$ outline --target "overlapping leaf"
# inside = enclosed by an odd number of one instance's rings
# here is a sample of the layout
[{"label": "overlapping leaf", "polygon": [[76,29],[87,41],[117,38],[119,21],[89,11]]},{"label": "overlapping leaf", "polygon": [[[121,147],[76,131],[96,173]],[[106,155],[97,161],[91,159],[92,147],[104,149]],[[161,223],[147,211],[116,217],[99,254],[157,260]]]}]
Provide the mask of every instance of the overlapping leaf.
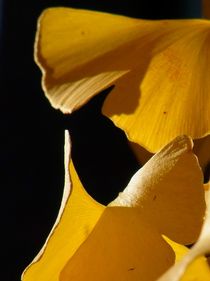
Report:
[{"label": "overlapping leaf", "polygon": [[157,280],[160,281],[189,281],[198,280],[205,281],[210,280],[210,270],[208,266],[208,268],[200,270],[198,275],[198,270],[195,265],[195,263],[199,257],[206,254],[210,255],[210,192],[209,189],[206,193],[206,198],[207,208],[206,212],[205,221],[201,233],[197,242],[192,248],[184,257],[184,258],[166,272],[162,277]]},{"label": "overlapping leaf", "polygon": [[[175,256],[171,246],[175,244],[166,243],[161,234],[165,233],[184,243],[196,240],[199,228],[201,227],[205,206],[201,172],[192,151],[192,141],[187,137],[183,136],[173,141],[149,161],[145,167],[135,174],[130,183],[120,197],[115,200],[107,207],[101,205],[92,199],[85,191],[81,184],[70,160],[69,139],[66,135],[65,155],[66,175],[64,194],[58,218],[41,252],[23,274],[23,281],[39,281],[96,280],[109,281],[110,277],[115,280],[135,280],[150,281],[155,280],[174,264]],[[162,222],[154,212],[159,212],[162,217]],[[193,182],[187,180],[188,175],[194,178]],[[193,207],[191,215],[187,209]],[[173,208],[177,202],[179,208]],[[171,226],[176,223],[177,229]],[[206,266],[203,260],[201,266]],[[180,168],[183,172],[179,176]],[[167,194],[171,191],[171,197]],[[170,203],[172,208],[168,210]],[[173,184],[176,174],[177,178]],[[168,219],[172,219],[171,224]],[[180,236],[178,230],[182,232]]]},{"label": "overlapping leaf", "polygon": [[193,138],[200,138],[210,133],[210,80],[208,74],[210,70],[210,23],[206,20],[168,20],[156,21],[140,20],[97,12],[64,8],[47,9],[40,18],[36,40],[35,53],[36,60],[43,72],[43,87],[47,96],[54,107],[70,113],[80,107],[92,97],[108,86],[115,84],[116,86],[105,102],[103,110],[104,114],[111,118],[115,124],[124,130],[130,140],[140,144],[148,150],[153,152],[157,151],[176,136],[183,134],[189,135]]}]

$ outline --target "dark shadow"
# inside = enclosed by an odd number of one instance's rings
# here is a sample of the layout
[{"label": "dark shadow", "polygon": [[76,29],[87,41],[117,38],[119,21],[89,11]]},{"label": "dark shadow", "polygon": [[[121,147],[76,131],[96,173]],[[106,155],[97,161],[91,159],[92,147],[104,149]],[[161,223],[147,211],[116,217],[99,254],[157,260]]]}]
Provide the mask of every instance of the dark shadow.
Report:
[{"label": "dark shadow", "polygon": [[210,175],[210,135],[207,136],[203,138],[197,139],[196,139],[192,142],[194,142],[194,146],[193,150],[196,155],[198,158],[199,163],[202,169],[204,176],[204,181],[205,183],[209,181]]},{"label": "dark shadow", "polygon": [[89,194],[98,201],[103,204],[107,204],[117,196],[119,192],[123,190],[132,176],[140,166],[131,150],[127,139],[123,131],[114,126],[112,122],[101,114],[101,107],[104,100],[110,89],[95,97],[81,109],[71,115],[65,115],[65,127],[69,130],[72,142],[72,156],[75,167],[82,183]]},{"label": "dark shadow", "polygon": [[142,167],[154,154],[150,152],[140,145],[134,142],[131,142],[130,140],[129,145],[130,143],[130,147],[134,154],[136,158]]},{"label": "dark shadow", "polygon": [[210,161],[205,168],[204,173],[204,183],[207,183],[210,179]]}]

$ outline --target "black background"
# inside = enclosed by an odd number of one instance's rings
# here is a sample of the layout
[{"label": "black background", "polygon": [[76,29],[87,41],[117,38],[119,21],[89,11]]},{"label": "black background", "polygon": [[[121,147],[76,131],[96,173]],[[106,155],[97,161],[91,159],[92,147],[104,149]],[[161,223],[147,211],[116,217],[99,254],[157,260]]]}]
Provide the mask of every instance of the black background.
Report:
[{"label": "black background", "polygon": [[1,142],[0,166],[1,216],[1,256],[4,262],[1,267],[0,279],[6,281],[19,281],[22,270],[34,257],[46,238],[58,212],[63,188],[63,153],[64,129],[70,129],[73,146],[73,159],[83,183],[90,194],[99,201],[105,204],[115,197],[118,192],[125,186],[130,177],[139,166],[128,147],[125,135],[100,114],[100,108],[107,91],[95,98],[86,106],[71,116],[67,116],[52,108],[42,92],[40,81],[42,75],[33,60],[33,45],[37,19],[44,8],[55,6],[66,6],[110,12],[140,18],[154,19],[165,18],[182,18],[201,17],[201,4],[199,0],[153,1],[136,1],[130,0],[122,1],[110,0],[86,1],[47,1],[43,0],[29,1],[0,0],[0,86],[1,102],[0,106]]}]

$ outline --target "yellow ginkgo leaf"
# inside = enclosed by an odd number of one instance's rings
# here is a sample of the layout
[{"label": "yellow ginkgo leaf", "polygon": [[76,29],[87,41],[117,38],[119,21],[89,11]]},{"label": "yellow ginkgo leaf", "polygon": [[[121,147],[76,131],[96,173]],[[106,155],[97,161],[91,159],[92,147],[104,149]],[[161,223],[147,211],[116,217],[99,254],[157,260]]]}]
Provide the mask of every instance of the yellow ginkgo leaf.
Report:
[{"label": "yellow ginkgo leaf", "polygon": [[98,222],[96,226],[86,240],[68,262],[62,271],[60,277],[60,281],[68,281],[72,280],[83,281],[88,280],[95,281],[107,281],[111,280],[130,281],[153,281],[174,263],[174,253],[170,247],[163,239],[154,227],[146,221],[137,208],[115,207],[107,207]]},{"label": "yellow ginkgo leaf", "polygon": [[[209,135],[203,138],[194,140],[194,145],[193,150],[195,154],[198,158],[199,164],[201,167],[205,175],[205,171],[207,174],[208,165],[210,165],[210,135]],[[143,147],[136,143],[130,142],[129,143],[129,144],[132,150],[140,164],[143,165],[151,158],[154,154],[150,152]]]},{"label": "yellow ginkgo leaf", "polygon": [[[136,173],[123,193],[107,207],[101,205],[95,201],[87,194],[79,180],[70,158],[70,148],[69,137],[66,132],[65,149],[65,183],[64,194],[59,214],[55,224],[42,250],[32,263],[25,270],[22,277],[22,281],[45,281],[94,280],[109,281],[111,276],[113,280],[133,280],[152,281],[158,278],[175,263],[175,255],[173,250],[180,251],[179,244],[174,249],[173,244],[168,243],[162,237],[163,233],[170,234],[183,244],[196,240],[202,221],[204,207],[204,190],[200,185],[202,178],[196,159],[192,152],[192,140],[185,136],[179,137],[169,144],[156,155],[141,169]],[[192,181],[185,180],[187,176],[191,177]],[[156,216],[155,212],[159,212],[161,217]],[[169,204],[173,205],[171,210]],[[175,185],[171,184],[172,179]]]},{"label": "yellow ginkgo leaf", "polygon": [[[43,73],[43,87],[47,96],[54,107],[69,113],[80,107],[94,95],[111,84],[118,78],[129,71],[135,61],[135,57],[131,51],[129,55],[129,47],[136,40],[136,36],[138,32],[139,21],[135,19],[129,19],[125,17],[93,12],[84,10],[65,8],[52,8],[44,11],[39,20],[35,46],[35,59]],[[124,53],[128,53],[128,58],[124,57]],[[150,25],[150,23],[145,22],[144,25]]]},{"label": "yellow ginkgo leaf", "polygon": [[110,205],[113,206],[122,206],[139,207],[145,218],[158,228],[160,232],[175,241],[184,245],[193,243],[197,240],[202,226],[205,209],[205,203],[202,173],[196,157],[192,151],[193,146],[192,141],[188,136],[180,136],[166,146],[158,153],[149,160],[132,178],[128,185]]},{"label": "yellow ginkgo leaf", "polygon": [[[207,259],[203,256],[201,256],[193,261],[192,263],[187,269],[184,275],[181,279],[180,281],[206,281],[210,280],[210,268],[208,264]],[[166,237],[164,237],[164,238],[168,244],[172,247],[175,253],[176,257],[176,262],[177,262],[181,261],[183,257],[187,254],[189,254],[190,249],[185,246],[178,244],[173,241],[172,241]],[[170,281],[170,280],[171,279],[167,280]]]},{"label": "yellow ginkgo leaf", "polygon": [[84,10],[61,8],[53,8],[45,11],[39,19],[35,48],[35,58],[43,73],[43,87],[46,95],[54,107],[69,113],[78,108],[99,92],[112,84],[116,85],[105,101],[103,109],[104,114],[111,118],[115,124],[124,130],[131,141],[138,143],[151,152],[155,152],[177,136],[183,134],[189,135],[194,139],[203,137],[210,133],[210,80],[208,74],[210,70],[210,47],[210,22],[206,20],[168,20],[154,21],[134,19],[122,16]]},{"label": "yellow ginkgo leaf", "polygon": [[[68,133],[66,131],[65,140],[65,184],[63,197],[58,217],[54,226],[43,248],[31,264],[27,267],[22,276],[22,281],[59,281],[59,274],[71,255],[73,255],[80,245],[87,237],[104,211],[105,207],[92,199],[84,190],[74,169],[73,164],[70,160],[70,142]],[[70,172],[69,169],[69,163],[70,165]]]},{"label": "yellow ginkgo leaf", "polygon": [[[154,152],[158,150],[175,137],[182,134],[190,135],[193,138],[200,138],[210,133],[210,81],[207,76],[207,72],[210,70],[208,61],[210,46],[210,22],[203,20],[188,20],[180,21],[163,21],[162,30],[158,31],[160,37],[155,44],[154,48],[157,52],[151,57],[146,69],[141,64],[126,76],[126,78],[122,77],[116,84],[116,86],[105,101],[103,109],[104,114],[111,118],[115,124],[124,130],[127,134],[129,139],[144,146],[147,150]],[[129,108],[129,98],[136,107]],[[143,53],[139,53],[139,58],[143,57]],[[139,77],[143,77],[139,83],[138,79]]]},{"label": "yellow ginkgo leaf", "polygon": [[[191,281],[198,280],[205,281],[210,280],[210,278],[204,279],[196,279],[197,273],[198,268],[194,268],[194,264],[199,257],[204,255],[206,254],[210,254],[210,192],[206,190],[206,200],[207,206],[205,219],[201,233],[198,240],[191,249],[184,257],[182,260],[177,263],[166,272],[162,277],[157,280],[160,281]],[[199,273],[202,278],[202,272],[204,271],[200,271]],[[190,273],[192,278],[190,280],[189,274]],[[210,277],[210,273],[209,272],[209,277]]]}]

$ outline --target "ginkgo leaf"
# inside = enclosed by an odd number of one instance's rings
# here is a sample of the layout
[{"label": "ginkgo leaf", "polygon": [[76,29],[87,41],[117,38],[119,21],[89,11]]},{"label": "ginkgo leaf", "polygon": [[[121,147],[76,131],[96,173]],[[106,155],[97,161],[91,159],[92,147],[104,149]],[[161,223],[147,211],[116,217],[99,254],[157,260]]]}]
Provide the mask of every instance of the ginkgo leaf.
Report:
[{"label": "ginkgo leaf", "polygon": [[[196,268],[192,268],[194,267],[194,263],[199,257],[204,255],[206,254],[210,254],[210,192],[206,190],[206,200],[207,206],[205,220],[202,229],[201,233],[198,240],[191,249],[184,257],[181,261],[177,263],[166,272],[162,277],[157,280],[160,281],[187,281],[200,280],[205,281],[210,280],[210,279],[195,279],[196,274],[197,276]],[[189,277],[189,270],[191,273],[193,278],[193,272],[194,272],[194,279]],[[202,278],[202,271],[200,274]]]},{"label": "ginkgo leaf", "polygon": [[62,271],[60,277],[60,281],[68,281],[72,280],[83,281],[88,280],[95,281],[107,281],[111,280],[130,281],[138,280],[145,281],[151,281],[155,280],[168,268],[174,263],[174,253],[169,245],[168,245],[157,231],[141,214],[137,208],[115,207],[107,207],[90,235],[77,251],[70,259]]},{"label": "ginkgo leaf", "polygon": [[64,8],[53,8],[45,11],[40,18],[37,32],[35,48],[35,58],[43,73],[43,80],[42,84],[46,95],[54,107],[69,113],[78,108],[103,89],[113,84],[117,85],[106,99],[103,109],[104,114],[111,118],[115,124],[124,130],[131,141],[138,143],[151,152],[156,152],[175,137],[182,134],[189,135],[193,138],[200,138],[210,133],[210,80],[208,74],[210,70],[210,22],[206,20],[166,20],[156,21],[142,20],[98,12]]},{"label": "ginkgo leaf", "polygon": [[[190,135],[193,138],[199,138],[207,135],[210,131],[210,82],[207,76],[207,71],[209,71],[209,63],[208,63],[210,39],[210,23],[207,21],[169,21],[167,23],[171,30],[169,34],[167,28],[161,27],[165,32],[162,37],[158,42],[156,47],[162,50],[152,57],[145,71],[141,65],[125,77],[120,78],[114,89],[107,98],[104,105],[103,112],[114,121],[115,124],[124,130],[127,134],[129,139],[142,145],[150,151],[155,152],[175,137],[182,134]],[[129,109],[129,98],[136,105],[133,109]],[[136,84],[136,79],[143,74],[141,83]],[[162,49],[162,43],[166,44],[166,47]]]},{"label": "ginkgo leaf", "polygon": [[[210,165],[210,135],[207,136],[203,138],[194,140],[194,145],[193,150],[195,154],[198,158],[199,164],[201,167],[204,173],[207,168],[208,165]],[[143,165],[154,155],[143,147],[136,143],[130,142],[129,143],[129,144],[134,154],[141,165]]]},{"label": "ginkgo leaf", "polygon": [[160,152],[155,155],[133,176],[128,185],[124,190],[114,201],[110,203],[110,206],[122,206],[139,207],[140,211],[145,217],[149,221],[159,229],[160,233],[164,234],[174,241],[183,244],[190,244],[196,241],[200,232],[205,211],[205,203],[202,173],[196,157],[192,152],[193,144],[191,139],[186,136],[180,136],[164,147]]},{"label": "ginkgo leaf", "polygon": [[[43,248],[36,258],[25,270],[22,277],[22,281],[43,281],[96,280],[109,281],[111,275],[114,280],[135,280],[150,281],[155,280],[174,264],[175,256],[172,247],[176,251],[180,250],[179,246],[165,241],[162,237],[164,230],[157,221],[151,219],[155,209],[149,202],[151,196],[153,200],[154,188],[151,184],[157,185],[157,196],[162,197],[160,181],[164,182],[169,174],[179,172],[178,166],[191,169],[194,176],[195,185],[187,190],[185,184],[190,183],[185,181],[185,175],[183,179],[184,185],[182,185],[183,191],[176,194],[182,199],[173,198],[178,207],[184,213],[176,212],[178,218],[174,221],[177,225],[179,231],[183,232],[181,236],[177,235],[177,229],[173,235],[184,241],[192,240],[196,235],[195,225],[199,229],[202,216],[204,194],[199,192],[199,173],[196,164],[196,159],[192,152],[192,140],[185,136],[176,139],[150,160],[144,168],[133,177],[124,194],[120,199],[133,203],[126,207],[106,207],[99,204],[87,194],[79,180],[70,158],[70,148],[69,137],[66,131],[65,150],[65,183],[64,194],[57,220]],[[131,187],[135,185],[135,179],[139,180],[137,175],[141,175],[141,181],[144,190],[141,194],[136,193],[136,189]],[[194,220],[189,215],[189,208],[193,204],[185,198],[192,197],[197,211],[191,210]],[[189,226],[180,216],[187,216],[194,227]],[[163,225],[168,223],[167,216],[162,212]],[[132,199],[137,195],[136,200],[138,204],[134,205]],[[148,183],[148,191],[144,189]],[[174,196],[173,188],[170,196]],[[185,225],[180,227],[179,221]],[[148,209],[151,207],[151,216]],[[156,210],[161,212],[161,207]],[[151,174],[155,174],[153,180]],[[189,236],[187,231],[192,232]],[[205,267],[202,261],[201,266]],[[179,180],[174,182],[178,184]],[[138,198],[142,197],[142,201]]]},{"label": "ginkgo leaf", "polygon": [[[200,256],[192,262],[192,263],[187,269],[184,275],[181,279],[180,281],[205,281],[210,280],[210,268],[208,264],[207,260],[204,256]],[[166,237],[164,237],[164,238],[168,244],[172,247],[175,253],[176,259],[176,263],[182,260],[185,255],[189,253],[190,249],[183,245],[178,244],[173,241],[172,241]],[[170,280],[171,279],[167,280],[170,281]]]},{"label": "ginkgo leaf", "polygon": [[[135,59],[131,52],[126,59],[123,54],[129,51],[129,47],[136,38],[139,22],[135,19],[129,19],[125,17],[93,12],[84,10],[65,8],[51,8],[46,10],[41,16],[39,20],[35,48],[35,59],[43,73],[43,85],[46,94],[52,104],[55,108],[59,108],[64,112],[71,112],[81,106],[97,93],[112,84],[118,78],[129,71]],[[150,25],[148,22],[144,25]]]},{"label": "ginkgo leaf", "polygon": [[60,210],[54,226],[43,248],[31,264],[27,267],[22,276],[22,281],[58,281],[60,272],[68,260],[71,255],[73,255],[80,245],[87,237],[97,222],[103,212],[105,207],[92,199],[85,191],[77,175],[72,162],[70,159],[70,140],[67,131],[65,134],[65,186]]}]

